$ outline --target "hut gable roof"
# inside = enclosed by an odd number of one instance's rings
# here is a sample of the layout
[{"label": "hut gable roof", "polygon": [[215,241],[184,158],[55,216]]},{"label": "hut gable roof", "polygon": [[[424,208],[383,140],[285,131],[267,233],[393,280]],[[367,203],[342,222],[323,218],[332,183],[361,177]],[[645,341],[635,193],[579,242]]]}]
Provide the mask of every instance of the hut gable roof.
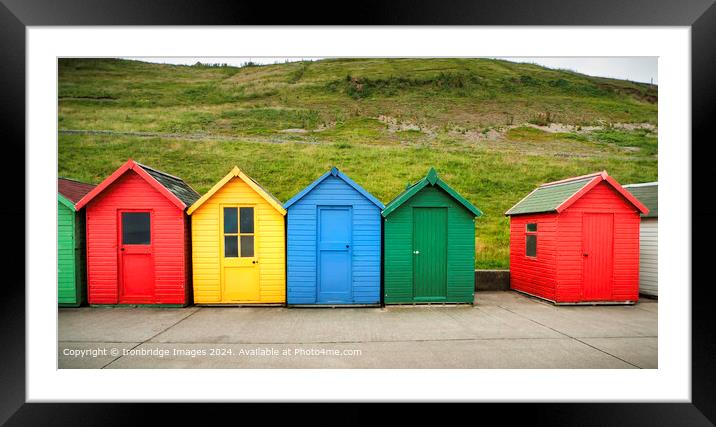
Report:
[{"label": "hut gable roof", "polygon": [[234,178],[239,178],[263,198],[276,210],[283,215],[285,215],[286,211],[279,200],[272,195],[252,178],[247,175],[237,167],[235,165],[232,170],[206,193],[193,203],[187,211],[190,216],[195,211],[223,187]]},{"label": "hut gable roof", "polygon": [[534,190],[506,212],[507,216],[514,215],[555,212],[560,213],[566,209],[588,192],[595,186],[603,181],[609,184],[641,213],[648,213],[648,208],[621,186],[618,182],[608,175],[606,171],[596,173],[543,184]]},{"label": "hut gable roof", "polygon": [[191,206],[200,196],[198,193],[181,179],[145,165],[137,163],[137,165],[147,172],[152,177],[187,206]]},{"label": "hut gable roof", "polygon": [[93,189],[95,185],[82,182],[70,179],[59,177],[58,180],[58,193],[68,200],[75,204],[85,195]]},{"label": "hut gable roof", "polygon": [[647,218],[658,218],[658,182],[651,182],[649,183],[631,184],[622,186],[625,188],[640,201],[646,205],[649,210],[648,214],[642,214],[642,217]]},{"label": "hut gable roof", "polygon": [[428,185],[439,187],[447,193],[454,199],[477,217],[481,216],[482,212],[443,181],[439,177],[435,169],[431,168],[426,176],[422,179],[414,184],[409,186],[401,193],[388,203],[382,213],[383,218],[387,216]]},{"label": "hut gable roof", "polygon": [[75,207],[78,211],[127,172],[132,170],[179,208],[183,210],[192,203],[199,198],[199,194],[195,191],[187,184],[179,178],[138,163],[130,159],[111,175],[84,196],[76,203]]},{"label": "hut gable roof", "polygon": [[58,180],[58,201],[68,208],[75,212],[76,209],[74,204],[95,187],[95,185],[81,182],[65,178],[59,177]]},{"label": "hut gable roof", "polygon": [[336,167],[332,167],[332,168],[285,203],[284,206],[287,209],[309,193],[327,178],[333,176],[342,180],[375,205],[380,209],[384,209],[384,205],[376,198],[351,179],[346,175],[339,171]]}]

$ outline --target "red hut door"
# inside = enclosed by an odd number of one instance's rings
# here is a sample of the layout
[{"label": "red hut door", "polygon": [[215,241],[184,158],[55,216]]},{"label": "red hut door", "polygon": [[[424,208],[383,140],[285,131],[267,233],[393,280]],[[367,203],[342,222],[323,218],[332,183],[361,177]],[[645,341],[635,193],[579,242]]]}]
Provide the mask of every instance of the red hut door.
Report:
[{"label": "red hut door", "polygon": [[154,270],[151,229],[151,213],[147,211],[120,211],[119,216],[120,230],[119,237],[120,241],[119,250],[119,303],[152,303],[154,291]]},{"label": "red hut door", "polygon": [[613,256],[613,214],[593,213],[584,213],[583,218],[583,299],[591,301],[602,300],[610,300],[612,296]]}]

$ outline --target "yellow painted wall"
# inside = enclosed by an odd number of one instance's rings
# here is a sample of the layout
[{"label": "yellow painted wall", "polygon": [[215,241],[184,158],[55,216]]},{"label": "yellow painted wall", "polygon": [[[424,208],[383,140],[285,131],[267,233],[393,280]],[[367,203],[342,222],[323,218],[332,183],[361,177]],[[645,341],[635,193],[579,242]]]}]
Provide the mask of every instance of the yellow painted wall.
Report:
[{"label": "yellow painted wall", "polygon": [[194,302],[200,304],[229,302],[222,299],[221,272],[221,241],[222,235],[221,204],[253,204],[255,209],[255,253],[259,260],[260,299],[255,301],[242,301],[242,303],[285,303],[285,229],[284,216],[280,213],[243,181],[238,177],[234,177],[191,214],[192,230],[192,251]]}]

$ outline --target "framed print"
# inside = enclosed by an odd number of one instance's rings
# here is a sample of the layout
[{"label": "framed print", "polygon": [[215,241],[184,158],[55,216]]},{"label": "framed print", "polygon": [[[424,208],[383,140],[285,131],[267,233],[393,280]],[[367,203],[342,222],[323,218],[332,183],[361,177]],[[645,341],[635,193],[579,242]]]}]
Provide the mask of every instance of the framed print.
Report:
[{"label": "framed print", "polygon": [[132,423],[125,406],[148,402],[481,402],[496,416],[505,402],[549,420],[556,411],[564,422],[708,424],[713,421],[713,321],[708,282],[695,273],[705,268],[705,232],[691,234],[713,208],[693,205],[708,192],[706,126],[712,116],[715,9],[711,2],[667,3],[567,2],[471,4],[364,4],[327,18],[293,5],[275,12],[260,4],[187,8],[152,3],[138,8],[117,1],[90,5],[70,0],[51,4],[5,1],[0,11],[4,60],[2,86],[9,182],[23,179],[26,199],[9,202],[3,217],[10,226],[7,260],[24,257],[25,270],[10,262],[3,311],[2,420],[14,424],[70,422],[78,417]]}]

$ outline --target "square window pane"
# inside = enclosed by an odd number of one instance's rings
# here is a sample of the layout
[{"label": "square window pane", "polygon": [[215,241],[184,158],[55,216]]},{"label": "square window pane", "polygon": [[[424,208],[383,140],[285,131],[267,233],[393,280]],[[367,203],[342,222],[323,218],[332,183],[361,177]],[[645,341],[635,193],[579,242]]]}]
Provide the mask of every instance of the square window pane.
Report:
[{"label": "square window pane", "polygon": [[241,236],[241,257],[254,257],[254,236]]},{"label": "square window pane", "polygon": [[135,244],[139,245],[141,244],[145,245],[150,244],[151,240],[150,223],[150,212],[123,212],[121,221],[122,231],[122,244],[128,245]]},{"label": "square window pane", "polygon": [[537,224],[535,223],[527,223],[527,231],[530,232],[536,232],[537,230]]},{"label": "square window pane", "polygon": [[240,210],[240,231],[243,235],[243,233],[254,233],[254,207],[241,207]]},{"label": "square window pane", "polygon": [[224,207],[224,233],[226,234],[233,233],[237,233],[237,208],[228,208]]},{"label": "square window pane", "polygon": [[535,235],[526,235],[526,256],[535,257],[536,257],[537,236]]},{"label": "square window pane", "polygon": [[229,258],[238,257],[238,236],[224,236],[224,257]]}]

